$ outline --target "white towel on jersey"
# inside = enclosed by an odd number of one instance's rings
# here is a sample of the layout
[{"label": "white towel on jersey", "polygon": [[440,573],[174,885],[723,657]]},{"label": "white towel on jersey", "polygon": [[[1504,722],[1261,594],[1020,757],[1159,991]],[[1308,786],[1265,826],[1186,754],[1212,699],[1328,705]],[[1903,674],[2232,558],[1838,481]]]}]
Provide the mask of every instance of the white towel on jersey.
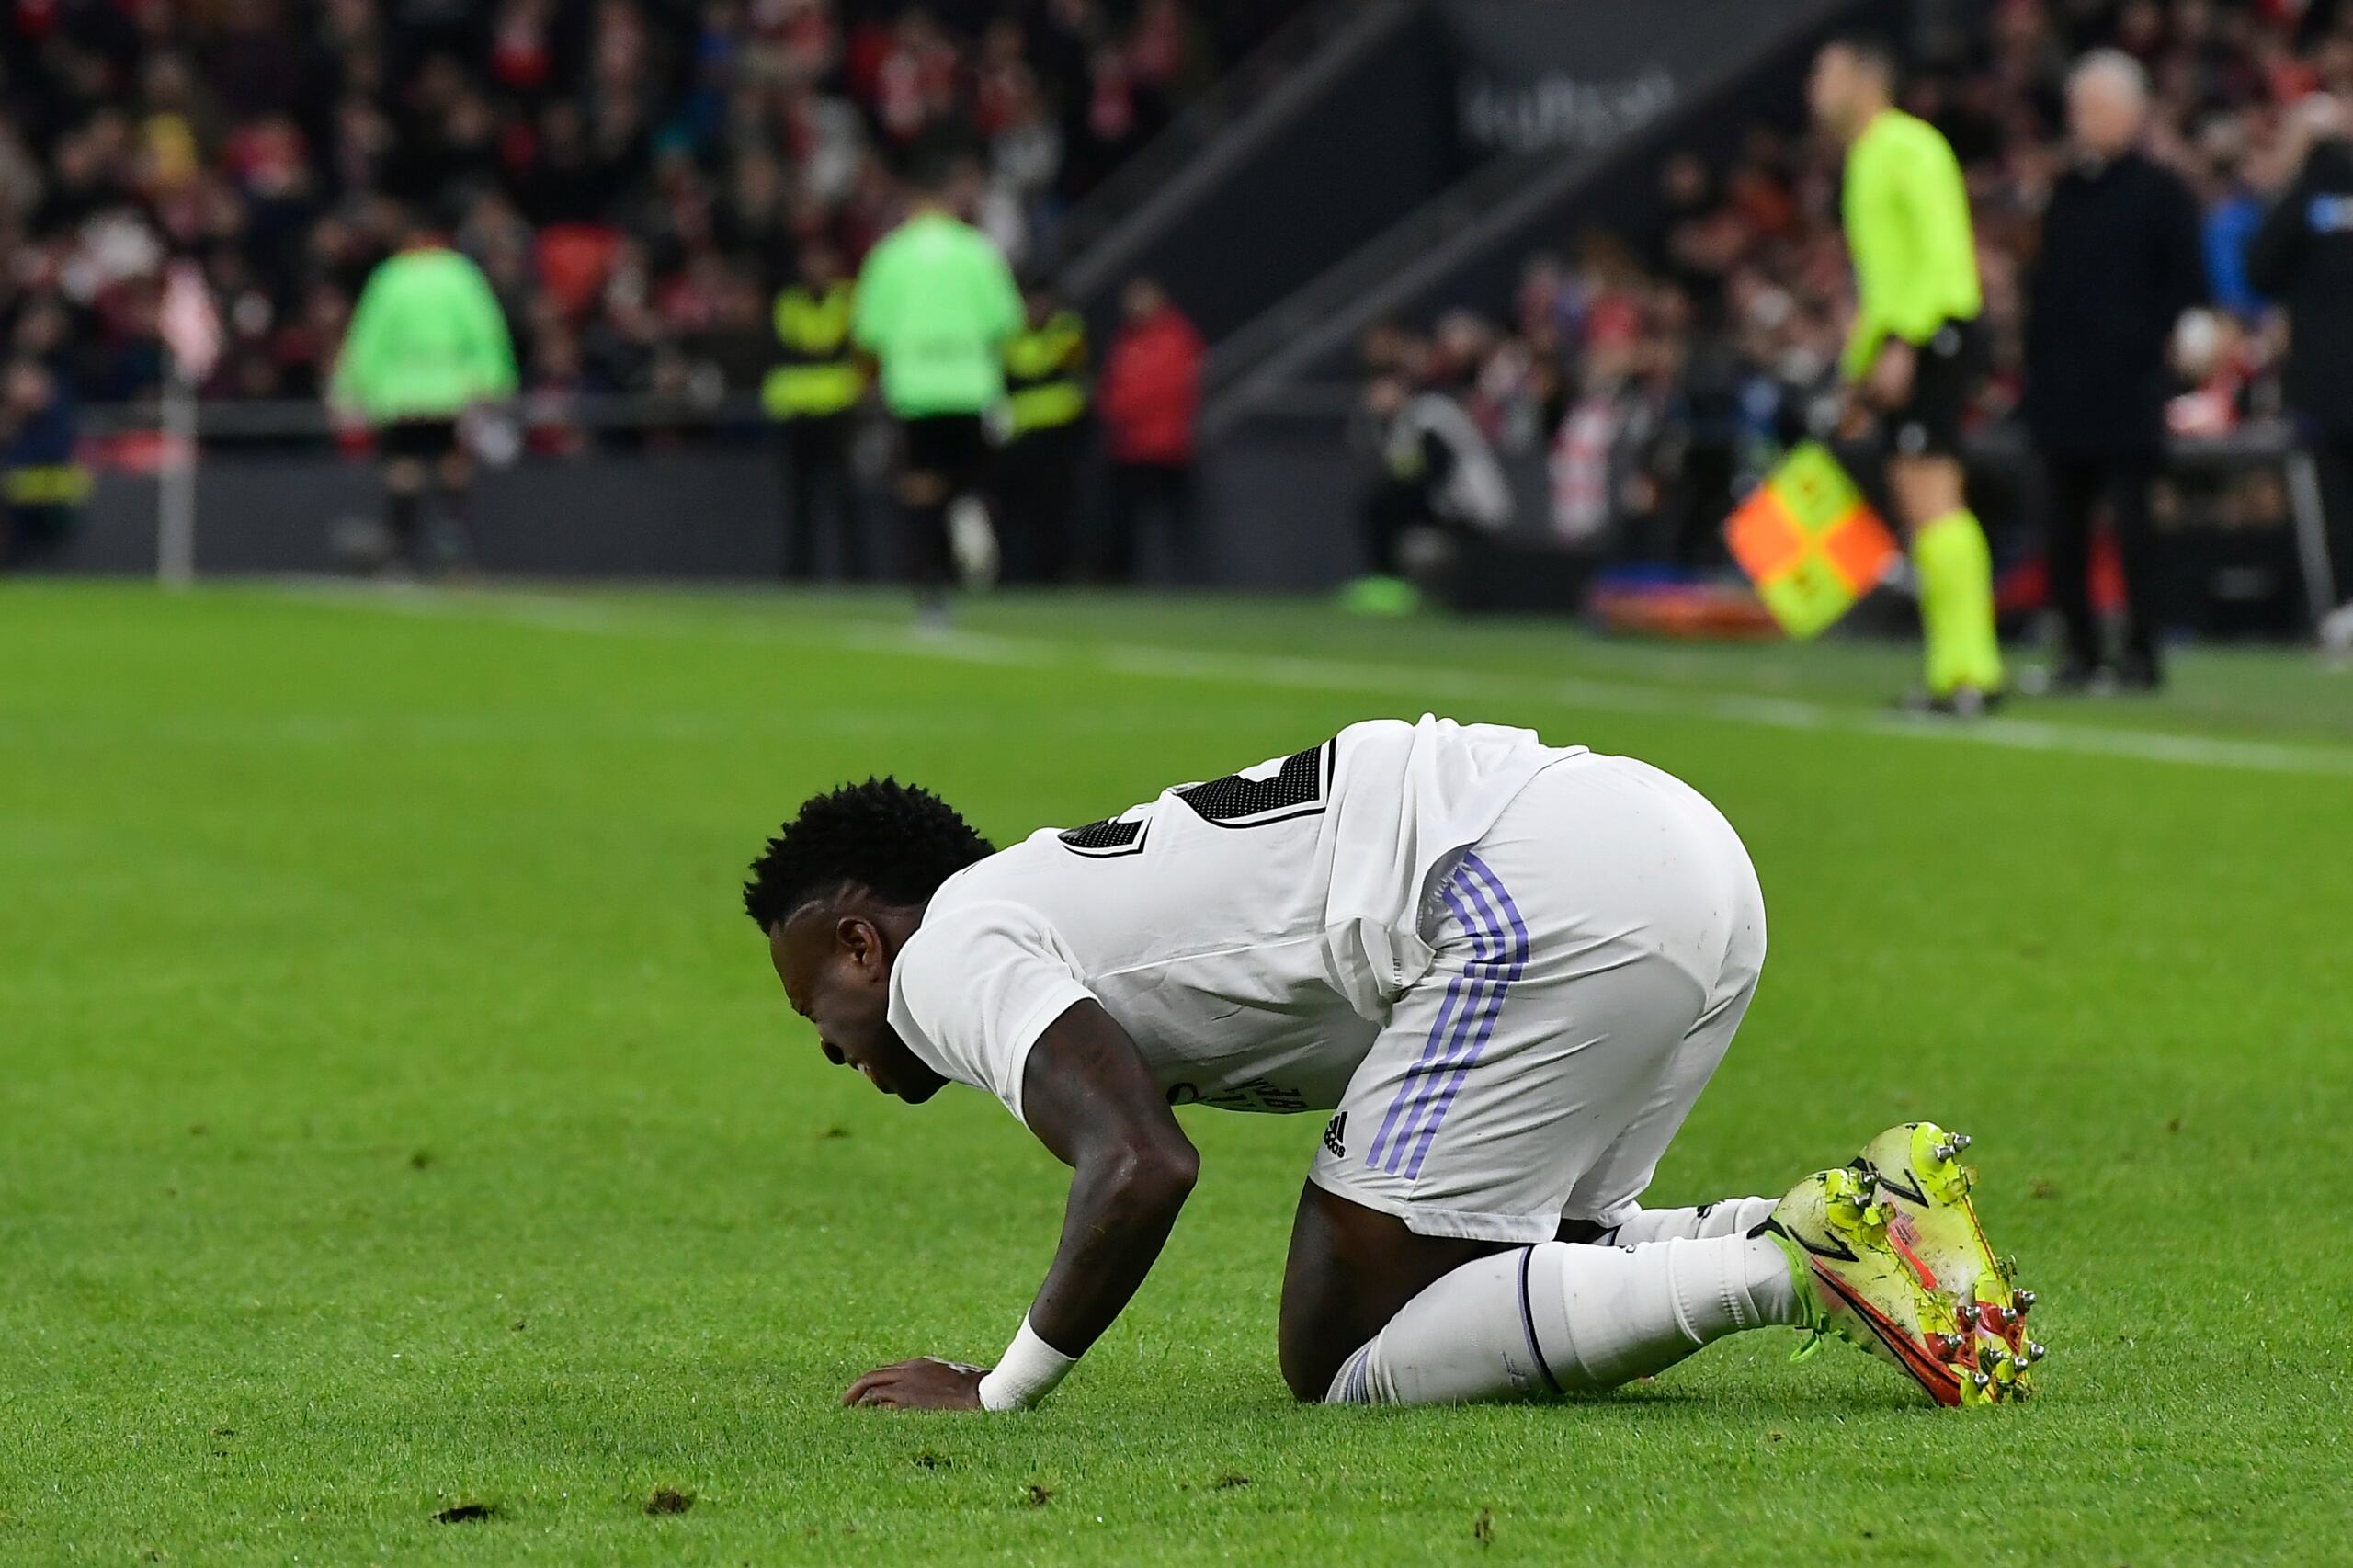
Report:
[{"label": "white towel on jersey", "polygon": [[1125,1028],[1173,1103],[1206,1102],[1230,1109],[1283,1112],[1336,1108],[1402,994],[1433,967],[1445,878],[1533,778],[1586,749],[1548,747],[1530,731],[1424,717],[1416,723],[1381,720],[1350,726],[1326,744],[1203,784],[1179,786],[1117,817],[1070,831],[1043,830],[944,883],[892,968],[889,1021],[913,1051],[947,1077],[993,1092],[1019,1118],[1026,1058],[1040,1034],[1074,1002],[1092,996]]}]

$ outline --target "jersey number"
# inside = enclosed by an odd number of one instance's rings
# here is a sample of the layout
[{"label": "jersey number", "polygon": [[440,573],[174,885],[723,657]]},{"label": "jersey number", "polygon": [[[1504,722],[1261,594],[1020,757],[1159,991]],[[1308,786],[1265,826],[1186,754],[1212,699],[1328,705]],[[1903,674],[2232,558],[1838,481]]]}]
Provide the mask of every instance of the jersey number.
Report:
[{"label": "jersey number", "polygon": [[[1226,828],[1247,828],[1324,812],[1336,756],[1336,739],[1286,757],[1275,771],[1258,778],[1239,772],[1173,791],[1176,797],[1210,825]],[[1151,822],[1149,812],[1100,821],[1062,832],[1059,839],[1074,853],[1100,858],[1142,852]]]}]

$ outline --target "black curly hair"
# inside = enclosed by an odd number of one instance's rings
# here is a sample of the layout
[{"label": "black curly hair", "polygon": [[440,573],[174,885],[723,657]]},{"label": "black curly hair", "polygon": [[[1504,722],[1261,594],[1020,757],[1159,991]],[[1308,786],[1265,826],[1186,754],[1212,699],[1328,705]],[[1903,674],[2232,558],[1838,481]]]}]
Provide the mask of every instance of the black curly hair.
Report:
[{"label": "black curly hair", "polygon": [[810,798],[767,844],[743,889],[745,913],[765,932],[811,902],[855,883],[892,904],[923,904],[948,877],[995,851],[938,794],[891,778],[871,778]]}]

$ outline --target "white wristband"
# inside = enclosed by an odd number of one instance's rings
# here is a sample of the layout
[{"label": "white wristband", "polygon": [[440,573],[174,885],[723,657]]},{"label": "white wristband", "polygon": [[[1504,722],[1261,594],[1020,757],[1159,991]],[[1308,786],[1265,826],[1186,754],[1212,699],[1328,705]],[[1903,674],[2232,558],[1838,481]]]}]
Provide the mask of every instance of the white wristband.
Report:
[{"label": "white wristband", "polygon": [[1063,1379],[1077,1359],[1061,1353],[1037,1334],[1025,1316],[1022,1325],[995,1367],[982,1379],[978,1392],[983,1409],[994,1411],[1027,1409],[1036,1404]]}]

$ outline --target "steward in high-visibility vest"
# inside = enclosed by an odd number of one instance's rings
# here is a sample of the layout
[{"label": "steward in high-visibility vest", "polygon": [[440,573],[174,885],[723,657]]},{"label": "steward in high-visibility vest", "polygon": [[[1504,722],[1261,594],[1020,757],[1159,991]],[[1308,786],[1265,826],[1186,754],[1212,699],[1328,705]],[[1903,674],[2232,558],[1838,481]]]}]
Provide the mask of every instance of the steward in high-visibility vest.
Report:
[{"label": "steward in high-visibility vest", "polygon": [[1050,583],[1066,579],[1072,567],[1071,526],[1086,435],[1088,347],[1086,324],[1076,312],[1063,307],[1046,286],[1033,283],[1025,295],[1025,326],[1004,344],[1003,354],[1006,393],[1000,482],[1006,579],[1014,582]]},{"label": "steward in high-visibility vest", "polygon": [[858,412],[868,386],[868,370],[851,335],[857,287],[838,256],[823,244],[812,244],[802,250],[800,279],[778,294],[771,311],[779,358],[762,383],[764,409],[778,426],[783,468],[783,574],[793,580],[818,576],[818,504],[822,494],[829,502],[839,575],[855,581],[866,575],[866,547],[860,494],[852,461]]},{"label": "steward in high-visibility vest", "polygon": [[76,528],[92,486],[91,473],[76,458],[78,423],[74,406],[50,370],[34,359],[11,361],[0,381],[0,569],[38,559],[60,550]]},{"label": "steward in high-visibility vest", "polygon": [[854,409],[863,394],[867,379],[848,338],[855,284],[839,277],[819,287],[799,282],[780,291],[773,304],[773,324],[782,357],[763,381],[763,402],[769,417],[780,421],[838,415]]},{"label": "steward in high-visibility vest", "polygon": [[1085,323],[1075,311],[1055,308],[1041,321],[1035,320],[1006,343],[1004,352],[1008,399],[1008,439],[1017,441],[1035,433],[1074,425],[1087,410],[1086,368],[1087,344]]}]

